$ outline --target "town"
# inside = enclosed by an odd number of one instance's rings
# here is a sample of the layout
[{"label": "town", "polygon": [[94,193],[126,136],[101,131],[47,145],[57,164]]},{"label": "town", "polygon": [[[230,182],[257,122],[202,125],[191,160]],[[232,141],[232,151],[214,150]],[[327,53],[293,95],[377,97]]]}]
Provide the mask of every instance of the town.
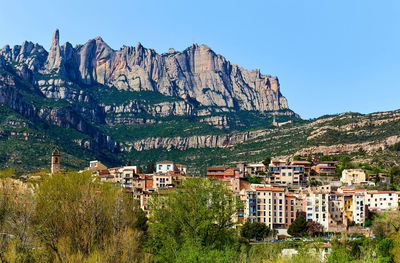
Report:
[{"label": "town", "polygon": [[[378,175],[368,176],[362,169],[344,169],[338,181],[332,176],[336,170],[336,161],[322,161],[319,157],[315,157],[310,160],[293,160],[289,161],[271,159],[269,163],[238,163],[234,168],[224,165],[208,167],[206,177],[223,182],[242,203],[242,209],[236,214],[235,221],[238,227],[247,221],[264,223],[279,236],[288,236],[287,229],[299,215],[303,215],[307,221],[316,222],[322,226],[324,232],[351,233],[362,233],[368,236],[373,236],[372,232],[364,226],[371,213],[380,213],[398,209],[400,200],[400,191],[391,191],[369,190],[365,186],[374,186],[377,176],[382,183],[390,183],[390,177],[383,175]],[[102,180],[118,184],[125,190],[132,194],[132,198],[139,200],[140,208],[148,215],[151,211],[149,201],[152,194],[175,187],[188,177],[187,166],[169,161],[160,161],[155,163],[154,172],[148,174],[139,172],[139,167],[131,165],[120,167],[108,168],[99,161],[91,161],[87,169]],[[58,171],[60,158],[59,153],[53,154],[52,172]],[[253,182],[252,178],[260,181]]]}]

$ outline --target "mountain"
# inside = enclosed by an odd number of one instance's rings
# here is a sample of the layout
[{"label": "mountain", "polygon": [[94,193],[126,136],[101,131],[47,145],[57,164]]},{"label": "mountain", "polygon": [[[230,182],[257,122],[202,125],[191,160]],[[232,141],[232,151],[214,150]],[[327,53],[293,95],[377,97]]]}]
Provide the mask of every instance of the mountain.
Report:
[{"label": "mountain", "polygon": [[[261,74],[259,70],[246,70],[231,63],[222,56],[214,53],[208,46],[195,44],[180,53],[172,49],[161,55],[150,49],[146,49],[139,43],[134,47],[123,46],[120,50],[113,50],[99,37],[74,47],[68,42],[60,46],[58,30],[55,30],[49,52],[38,44],[26,41],[22,44],[11,48],[7,45],[0,50],[0,103],[8,107],[5,112],[16,114],[30,123],[31,128],[46,126],[62,128],[57,135],[63,135],[67,128],[74,136],[65,142],[67,146],[73,144],[93,153],[95,157],[111,155],[110,160],[118,163],[122,161],[114,156],[134,138],[163,136],[169,131],[168,127],[175,126],[174,132],[167,135],[186,133],[192,129],[192,134],[222,133],[272,125],[272,116],[284,121],[296,120],[300,117],[289,109],[286,98],[281,95],[278,78]],[[38,128],[38,132],[46,132]],[[143,130],[149,131],[143,135]]]},{"label": "mountain", "polygon": [[38,44],[25,41],[21,46],[5,46],[0,51],[0,167],[17,167],[25,169],[44,167],[48,165],[48,153],[57,146],[63,154],[64,167],[77,169],[85,166],[90,159],[98,159],[109,165],[121,165],[128,160],[141,164],[162,159],[171,159],[198,167],[237,160],[261,160],[266,154],[285,155],[297,153],[354,151],[360,148],[375,150],[375,145],[386,148],[399,140],[398,111],[365,115],[353,113],[322,117],[315,120],[303,120],[288,108],[287,100],[281,95],[278,78],[261,74],[259,70],[246,70],[231,63],[222,56],[214,53],[208,46],[195,44],[181,52],[170,49],[167,53],[157,54],[154,50],[145,48],[139,43],[134,47],[123,47],[119,50],[113,50],[99,37],[74,47],[68,42],[60,46],[59,30],[55,30],[49,52]]}]

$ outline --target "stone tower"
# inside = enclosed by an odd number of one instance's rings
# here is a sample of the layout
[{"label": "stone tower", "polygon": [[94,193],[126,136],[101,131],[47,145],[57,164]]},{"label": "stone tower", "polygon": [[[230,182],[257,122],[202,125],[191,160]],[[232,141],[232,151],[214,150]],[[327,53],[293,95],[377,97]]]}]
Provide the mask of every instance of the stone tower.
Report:
[{"label": "stone tower", "polygon": [[53,174],[59,171],[60,169],[60,154],[57,148],[52,152],[51,165],[51,174]]}]

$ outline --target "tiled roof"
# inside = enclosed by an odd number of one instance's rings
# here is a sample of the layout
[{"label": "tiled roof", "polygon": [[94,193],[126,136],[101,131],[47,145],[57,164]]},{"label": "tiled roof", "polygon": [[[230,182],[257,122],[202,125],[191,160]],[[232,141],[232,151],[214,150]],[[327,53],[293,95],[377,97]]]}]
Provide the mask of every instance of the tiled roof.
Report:
[{"label": "tiled roof", "polygon": [[161,161],[157,162],[157,164],[160,163],[174,163],[171,161],[163,160],[165,161]]}]

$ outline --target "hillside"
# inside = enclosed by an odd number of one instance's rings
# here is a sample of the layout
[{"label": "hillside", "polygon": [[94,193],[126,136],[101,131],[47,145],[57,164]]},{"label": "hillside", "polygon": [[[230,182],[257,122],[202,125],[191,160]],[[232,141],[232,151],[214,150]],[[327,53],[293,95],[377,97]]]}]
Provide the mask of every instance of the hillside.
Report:
[{"label": "hillside", "polygon": [[266,155],[283,156],[294,154],[307,155],[312,153],[331,154],[357,151],[361,148],[372,152],[389,147],[399,141],[400,111],[367,114],[347,113],[322,117],[314,120],[302,120],[289,108],[285,97],[281,95],[278,78],[261,74],[259,70],[246,70],[233,64],[204,45],[193,45],[181,52],[172,49],[162,55],[139,44],[134,47],[123,47],[119,50],[113,50],[99,37],[74,47],[68,42],[60,46],[58,29],[54,34],[50,50],[46,51],[42,46],[25,41],[22,45],[11,48],[7,46],[0,50],[0,167],[16,167],[20,169],[44,168],[48,166],[48,156],[52,149],[58,146],[63,154],[64,167],[75,169],[83,168],[89,160],[98,159],[109,165],[120,165],[129,161],[143,165],[161,159],[170,159],[188,164],[193,168],[203,168],[207,165],[237,161],[254,161],[263,159]]}]

